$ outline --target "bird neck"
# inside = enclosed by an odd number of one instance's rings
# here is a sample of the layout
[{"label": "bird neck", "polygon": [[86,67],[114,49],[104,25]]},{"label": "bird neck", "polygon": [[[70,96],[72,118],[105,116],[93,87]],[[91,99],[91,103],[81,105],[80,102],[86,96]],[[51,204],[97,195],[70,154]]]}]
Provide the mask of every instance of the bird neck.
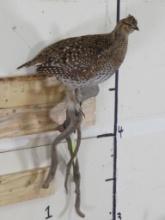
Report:
[{"label": "bird neck", "polygon": [[111,63],[115,70],[117,70],[122,63],[125,57],[126,51],[127,51],[128,39],[128,34],[124,32],[122,28],[119,27],[121,26],[117,26],[110,34],[110,41],[111,43],[109,48],[110,54],[109,52],[110,56]]},{"label": "bird neck", "polygon": [[121,23],[118,23],[115,28],[113,32],[114,32],[115,38],[123,38],[127,39],[129,34],[129,33]]}]

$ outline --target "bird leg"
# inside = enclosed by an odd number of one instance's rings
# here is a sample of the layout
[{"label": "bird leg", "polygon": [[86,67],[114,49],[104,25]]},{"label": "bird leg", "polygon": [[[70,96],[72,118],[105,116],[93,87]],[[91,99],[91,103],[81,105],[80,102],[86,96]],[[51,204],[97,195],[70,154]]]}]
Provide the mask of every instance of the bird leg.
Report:
[{"label": "bird leg", "polygon": [[79,163],[77,157],[75,162],[74,169],[74,179],[75,185],[76,189],[75,187],[76,198],[75,203],[75,207],[77,214],[81,217],[85,217],[85,214],[83,213],[82,212],[80,209],[81,196],[80,189],[80,179],[81,175],[80,177],[79,167]]},{"label": "bird leg", "polygon": [[[70,172],[71,166],[72,164],[73,170],[73,177],[75,184],[75,190],[76,196],[75,205],[75,209],[77,213],[80,217],[85,217],[84,213],[80,210],[80,174],[79,169],[78,158],[76,158],[76,162],[74,162],[74,159],[76,156],[77,155],[81,140],[81,131],[79,126],[77,129],[77,141],[75,151],[73,151],[72,146],[72,142],[70,136],[66,137],[67,145],[68,145],[68,149],[71,157],[70,160],[67,165],[67,168],[65,180],[65,185],[66,191],[68,191],[67,186],[68,179]],[[69,118],[68,111],[67,111],[66,115],[66,119],[64,123],[63,124],[58,126],[57,129],[58,131],[63,132],[69,124],[71,119]],[[55,151],[51,153],[55,153],[54,158],[52,157],[53,160],[56,160],[51,164],[55,164],[55,168],[53,169],[56,169],[57,165],[57,156],[56,151]]]},{"label": "bird leg", "polygon": [[[80,209],[80,200],[81,196],[80,191],[80,176],[78,158],[77,159],[76,157],[79,149],[81,141],[81,133],[80,126],[82,119],[84,115],[81,109],[81,103],[88,98],[96,96],[98,94],[99,90],[98,86],[94,87],[86,88],[80,90],[70,91],[68,93],[68,103],[66,113],[66,119],[63,124],[58,126],[56,129],[62,133],[56,137],[52,145],[51,160],[51,164],[48,175],[44,183],[43,184],[43,188],[48,188],[51,181],[54,178],[56,171],[58,163],[57,151],[57,147],[58,143],[64,139],[66,139],[68,145],[68,149],[71,157],[67,165],[66,175],[65,180],[65,188],[67,192],[68,190],[67,185],[70,172],[71,166],[73,167],[73,178],[75,185],[76,200],[75,201],[75,209],[77,213],[80,217],[85,217],[85,216]],[[72,144],[70,136],[74,131],[77,131],[77,140],[75,149],[73,152],[72,145]],[[74,160],[76,158],[76,162]]]},{"label": "bird leg", "polygon": [[[84,212],[83,214],[81,210],[80,209],[80,203],[81,199],[80,201],[81,196],[80,189],[80,176],[79,167],[78,158],[76,158],[76,161],[75,161],[71,159],[75,157],[74,153],[72,149],[72,142],[70,137],[69,137],[65,140],[67,140],[68,148],[68,149],[70,153],[71,157],[70,161],[72,160],[73,174],[75,185],[76,200],[75,201],[75,209],[77,213],[80,217],[85,217]],[[77,144],[76,149],[78,146]]]},{"label": "bird leg", "polygon": [[76,147],[74,151],[72,152],[71,157],[67,165],[65,180],[65,187],[67,194],[68,192],[68,186],[67,188],[68,179],[70,172],[71,166],[74,161],[75,157],[76,157],[80,146],[81,140],[81,131],[79,126],[77,129],[77,138]]},{"label": "bird leg", "polygon": [[70,119],[69,122],[68,126],[66,126],[66,127],[55,139],[52,145],[51,156],[51,164],[48,175],[44,183],[43,184],[43,188],[48,188],[50,183],[54,177],[56,172],[58,161],[57,153],[56,148],[59,143],[64,139],[65,139],[78,128],[80,124],[82,119],[82,112],[75,109],[68,108],[67,110],[68,118]]},{"label": "bird leg", "polygon": [[58,159],[56,147],[56,143],[54,142],[52,147],[51,145],[51,163],[48,175],[42,186],[44,188],[48,188],[50,183],[53,179],[55,175],[58,163]]},{"label": "bird leg", "polygon": [[[65,185],[64,183],[66,191],[68,194],[68,186],[67,188],[68,178],[70,173],[71,165],[73,164],[74,160],[74,159],[77,155],[80,145],[81,141],[81,131],[80,126],[79,126],[76,131],[77,131],[77,137],[76,146],[74,152],[72,150],[72,155],[70,152],[71,157],[67,165],[65,180]],[[63,132],[70,122],[71,119],[69,117],[68,110],[66,114],[66,119],[64,123],[63,124],[58,126],[57,130],[60,130],[58,131]],[[72,147],[72,143],[70,143],[71,139],[70,141],[70,137],[69,135],[66,139],[66,140],[68,144],[68,149],[71,149],[69,148],[70,144]]]},{"label": "bird leg", "polygon": [[[74,163],[74,158],[76,157],[80,146],[81,140],[81,131],[79,126],[77,129],[77,140],[75,149],[73,152],[72,143],[70,136],[69,135],[66,139],[68,147],[69,152],[71,157],[69,163],[68,161],[67,167],[65,179],[65,188],[67,193],[68,191],[67,185],[68,181],[68,179],[70,172],[71,166],[72,164],[73,170],[73,177],[75,184],[75,190],[76,196],[75,205],[75,209],[77,213],[80,217],[85,217],[84,213],[80,210],[80,201],[81,196],[80,189],[80,177],[79,166],[78,159],[77,157],[75,162]],[[66,116],[66,120],[63,125],[63,130],[67,125],[67,124],[69,121],[70,120],[68,114]],[[61,128],[62,130],[62,127]]]},{"label": "bird leg", "polygon": [[[78,109],[77,113],[81,114],[83,117],[84,115],[81,109],[81,103],[82,97],[80,89],[75,89],[74,91],[70,90],[68,90],[68,99],[69,107],[72,109],[74,107]],[[76,132],[77,130],[77,140],[76,147],[71,156],[71,158],[67,165],[65,181],[65,188],[67,193],[68,191],[67,185],[68,181],[68,178],[69,176],[72,163],[73,161],[74,163],[74,158],[75,158],[78,152],[80,146],[81,140],[81,131],[80,126],[81,120],[78,127],[77,125]],[[66,116],[66,123],[70,121],[71,121],[70,114],[69,116],[69,111],[67,111]],[[82,120],[82,117],[81,118]]]}]

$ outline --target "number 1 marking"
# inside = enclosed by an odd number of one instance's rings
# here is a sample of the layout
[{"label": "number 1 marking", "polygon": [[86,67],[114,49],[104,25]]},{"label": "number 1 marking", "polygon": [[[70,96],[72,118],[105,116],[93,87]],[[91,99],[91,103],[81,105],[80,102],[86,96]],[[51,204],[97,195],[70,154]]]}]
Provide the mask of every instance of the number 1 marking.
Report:
[{"label": "number 1 marking", "polygon": [[50,206],[46,206],[48,207],[44,210],[47,212],[47,216],[44,218],[47,219],[52,218],[54,216],[50,214]]}]

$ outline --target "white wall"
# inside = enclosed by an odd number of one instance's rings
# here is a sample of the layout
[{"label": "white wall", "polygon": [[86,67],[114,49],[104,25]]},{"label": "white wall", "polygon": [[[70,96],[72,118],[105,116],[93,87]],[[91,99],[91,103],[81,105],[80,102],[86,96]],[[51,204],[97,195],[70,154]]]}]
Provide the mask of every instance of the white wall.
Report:
[{"label": "white wall", "polygon": [[[165,180],[164,169],[165,141],[164,137],[165,131],[165,103],[163,99],[164,89],[165,49],[165,33],[164,29],[165,9],[165,0],[121,0],[121,17],[126,16],[130,13],[136,16],[139,22],[140,31],[132,34],[130,38],[128,54],[126,59],[120,70],[119,95],[119,124],[123,126],[124,130],[123,138],[119,140],[118,152],[117,211],[122,213],[122,218],[129,220],[161,220],[165,219]],[[64,37],[90,33],[100,33],[111,30],[115,23],[116,0],[35,0],[19,0],[11,1],[7,0],[0,3],[0,25],[1,29],[0,42],[0,65],[1,75],[11,75],[16,73],[16,67],[34,55],[45,45]],[[83,140],[80,154],[82,178],[82,207],[87,215],[86,219],[110,219],[109,212],[111,208],[111,183],[105,183],[105,179],[112,176],[112,139],[98,139]],[[54,195],[48,198],[40,199],[0,208],[0,215],[3,220],[14,219],[45,219],[44,209],[50,204],[53,219],[65,220],[78,219],[73,208],[74,198],[70,200],[65,212],[61,214],[65,207],[66,201],[63,185],[63,172],[59,171],[56,181],[57,191]],[[114,77],[101,86],[101,91],[97,99],[96,125],[83,131],[84,137],[90,137],[100,133],[111,132],[113,127],[113,93],[107,90],[114,85]],[[38,155],[37,166],[43,166],[49,161],[44,153],[45,148],[39,148],[38,152],[30,150],[0,154],[0,168],[1,173],[28,169],[36,166],[36,162],[32,159],[32,154]],[[2,140],[0,142],[1,151],[8,148],[14,148],[23,146],[32,147],[37,136],[33,136]],[[9,159],[13,160],[12,166]]]},{"label": "white wall", "polygon": [[164,73],[165,69],[165,64],[164,60],[165,54],[165,33],[164,29],[165,13],[165,1],[157,0],[128,0],[123,4],[121,16],[125,16],[129,13],[133,14],[138,18],[140,31],[131,36],[130,41],[129,49],[126,61],[122,67],[120,73],[120,79],[119,120],[125,131],[123,137],[119,142],[118,173],[118,210],[123,214],[123,219],[146,220],[161,220],[165,219],[165,179],[164,170],[165,162],[164,158],[165,154],[165,106],[164,97],[165,89],[164,85],[165,77]]}]

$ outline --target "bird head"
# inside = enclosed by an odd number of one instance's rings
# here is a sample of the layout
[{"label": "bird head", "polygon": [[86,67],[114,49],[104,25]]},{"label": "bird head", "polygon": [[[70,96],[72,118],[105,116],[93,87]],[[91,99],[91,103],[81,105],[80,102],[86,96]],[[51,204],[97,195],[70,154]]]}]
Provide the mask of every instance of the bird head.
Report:
[{"label": "bird head", "polygon": [[131,33],[136,30],[139,30],[137,23],[137,21],[134,16],[130,15],[129,16],[119,21],[119,24],[120,26],[125,32],[130,33]]}]

